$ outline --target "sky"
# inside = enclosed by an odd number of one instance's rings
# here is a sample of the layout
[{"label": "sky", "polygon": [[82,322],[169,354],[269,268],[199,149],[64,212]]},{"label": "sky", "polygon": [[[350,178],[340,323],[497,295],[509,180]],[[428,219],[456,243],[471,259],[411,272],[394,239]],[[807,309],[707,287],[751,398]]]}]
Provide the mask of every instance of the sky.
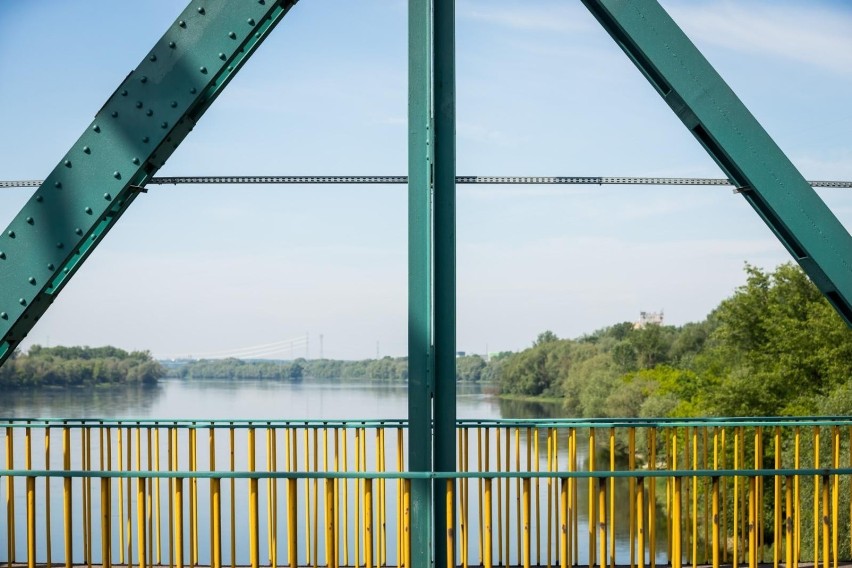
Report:
[{"label": "sky", "polygon": [[[137,199],[22,344],[107,345],[151,351],[156,357],[219,356],[269,344],[288,345],[269,357],[319,356],[320,334],[325,358],[351,359],[405,355],[407,342],[406,190],[404,186],[155,186]],[[461,185],[457,194],[457,348],[472,354],[523,349],[544,329],[572,338],[621,321],[636,321],[640,311],[664,311],[667,325],[700,320],[745,281],[744,263],[770,269],[791,258],[745,201],[728,188]],[[457,0],[457,171],[459,175],[725,177],[578,0]],[[402,0],[303,0],[296,5],[209,110],[158,175],[401,175],[406,173],[406,3]],[[852,179],[852,5],[842,1],[712,0],[662,0],[664,6],[808,179]],[[49,0],[0,0],[0,180],[45,178],[118,85],[184,8],[184,1]],[[0,189],[0,225],[6,226],[32,193],[32,189]],[[852,191],[819,191],[846,228],[852,227]]]}]

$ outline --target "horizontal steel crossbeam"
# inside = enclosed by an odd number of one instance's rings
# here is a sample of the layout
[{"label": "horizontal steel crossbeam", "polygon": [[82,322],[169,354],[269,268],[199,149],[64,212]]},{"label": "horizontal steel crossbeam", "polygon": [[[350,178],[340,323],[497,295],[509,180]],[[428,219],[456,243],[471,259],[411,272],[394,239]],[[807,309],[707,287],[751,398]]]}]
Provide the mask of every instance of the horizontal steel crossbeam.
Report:
[{"label": "horizontal steel crossbeam", "polygon": [[[670,186],[730,186],[734,185],[726,178],[641,177],[637,176],[618,177],[612,176],[456,176],[456,184],[533,185],[647,185]],[[147,181],[147,185],[211,184],[408,184],[408,176],[381,175],[375,176],[319,176],[191,176],[153,177]],[[836,180],[815,180],[806,182],[816,188],[841,188],[852,189],[852,181]],[[0,188],[38,187],[42,184],[42,180],[0,180]]]}]

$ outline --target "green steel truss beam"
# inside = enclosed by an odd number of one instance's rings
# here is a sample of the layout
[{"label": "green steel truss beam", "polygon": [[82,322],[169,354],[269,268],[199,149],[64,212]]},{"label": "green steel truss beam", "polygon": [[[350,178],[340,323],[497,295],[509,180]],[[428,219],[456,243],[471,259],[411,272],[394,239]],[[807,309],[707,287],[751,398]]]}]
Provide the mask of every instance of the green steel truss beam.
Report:
[{"label": "green steel truss beam", "polygon": [[[432,331],[432,234],[433,226],[432,203],[432,58],[432,0],[409,0],[408,5],[408,168],[409,176],[403,177],[408,186],[408,423],[408,471],[433,472],[432,406],[433,390]],[[427,479],[411,479],[411,532],[410,555],[413,568],[432,568],[432,481]]]},{"label": "green steel truss beam", "polygon": [[142,190],[154,173],[162,166],[231,79],[297,0],[193,0],[145,57],[111,95],[85,131],[0,236],[0,365],[13,352],[71,277]]},{"label": "green steel truss beam", "polygon": [[581,0],[645,76],[679,118],[722,169],[742,195],[775,234],[848,324],[852,326],[852,237],[721,77],[656,0]]}]

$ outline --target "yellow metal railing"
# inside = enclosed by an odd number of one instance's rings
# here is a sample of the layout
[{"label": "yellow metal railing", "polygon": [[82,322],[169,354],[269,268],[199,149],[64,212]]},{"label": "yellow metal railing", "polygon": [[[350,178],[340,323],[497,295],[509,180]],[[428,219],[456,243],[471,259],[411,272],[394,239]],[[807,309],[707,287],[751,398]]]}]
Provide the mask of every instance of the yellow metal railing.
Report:
[{"label": "yellow metal railing", "polygon": [[458,421],[456,472],[408,472],[406,462],[407,431],[405,421],[165,421],[11,420],[0,423],[5,449],[5,469],[0,471],[0,494],[5,507],[5,543],[0,541],[0,557],[4,564],[93,565],[250,566],[410,566],[410,479],[432,477],[455,509],[448,551],[451,566],[630,566],[636,568],[709,564],[796,566],[800,561],[830,568],[851,556],[852,419],[800,419],[796,420],[593,421]]}]

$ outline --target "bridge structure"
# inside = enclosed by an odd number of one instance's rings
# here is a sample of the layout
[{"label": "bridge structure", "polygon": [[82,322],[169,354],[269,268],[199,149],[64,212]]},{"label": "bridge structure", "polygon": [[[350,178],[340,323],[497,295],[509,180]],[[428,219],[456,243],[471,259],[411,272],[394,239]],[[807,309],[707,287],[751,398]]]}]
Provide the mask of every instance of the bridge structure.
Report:
[{"label": "bridge structure", "polygon": [[[161,564],[162,482],[168,486],[169,564],[197,566],[202,535],[211,542],[209,564],[260,564],[260,533],[267,530],[268,562],[278,565],[278,486],[286,487],[288,564],[320,564],[317,539],[324,535],[324,565],[383,565],[388,563],[385,518],[372,507],[387,507],[387,480],[397,482],[397,565],[441,567],[472,563],[469,498],[480,504],[479,564],[532,564],[533,536],[547,523],[548,547],[538,544],[537,564],[579,563],[577,517],[570,521],[578,486],[588,482],[588,564],[616,564],[613,540],[617,477],[628,479],[630,563],[655,565],[655,481],[666,478],[668,563],[710,561],[757,564],[766,545],[773,546],[774,561],[796,565],[802,545],[800,488],[805,476],[812,480],[814,561],[838,563],[842,481],[852,470],[840,466],[841,434],[849,425],[844,419],[799,422],[509,423],[474,425],[458,421],[455,412],[455,184],[455,9],[453,0],[409,0],[408,220],[409,264],[409,418],[397,424],[190,423],[10,422],[5,426],[7,562],[11,566],[21,560],[15,544],[26,533],[26,563],[37,564],[37,542],[52,539],[50,513],[41,528],[35,521],[40,494],[47,512],[52,509],[51,484],[61,477],[65,565],[75,564],[74,542],[82,542],[82,562]],[[193,0],[142,61],[111,94],[84,133],[47,176],[0,237],[0,363],[8,358],[95,248],[139,195],[246,61],[293,8],[296,0]],[[852,323],[852,237],[691,41],[656,1],[580,0],[728,177],[729,182],[769,227],[847,323]],[[247,534],[238,523],[237,505],[230,505],[230,559],[221,557],[222,483],[247,481]],[[360,446],[354,466],[342,456],[342,470],[330,469],[316,447],[330,436],[344,448]],[[567,448],[568,461],[537,469],[530,449],[543,442],[550,449]],[[472,431],[482,436],[483,470],[468,469],[468,438]],[[593,458],[603,430],[609,434],[611,468],[601,473]],[[630,466],[624,473],[615,470],[617,430],[625,428]],[[210,531],[198,526],[198,486],[208,483]],[[636,428],[645,428],[647,470],[634,467]],[[230,467],[223,470],[216,458],[217,432],[228,431]],[[52,431],[63,439],[62,469],[49,469]],[[376,470],[366,468],[365,429],[376,430]],[[209,470],[198,466],[197,432],[209,432]],[[533,502],[541,513],[540,479],[547,480],[549,514],[533,522]],[[25,512],[21,528],[15,508],[17,478],[24,478]],[[812,428],[811,460],[800,461],[801,428]],[[267,523],[259,522],[259,481],[267,480]],[[732,517],[716,514],[728,486],[734,493]],[[575,464],[578,431],[587,436],[587,462]],[[354,524],[360,549],[349,558],[349,538],[338,531]],[[795,457],[789,465],[781,462],[783,440],[793,440]],[[659,430],[668,445],[663,469],[656,459]],[[772,531],[765,529],[764,500],[773,495]],[[356,519],[339,507],[349,507],[348,488],[359,498]],[[295,541],[300,531],[312,531],[304,558]],[[83,450],[76,470],[69,449],[74,435]],[[386,454],[386,432],[397,432],[397,453]],[[493,504],[510,509],[510,493],[519,513],[494,515]],[[43,469],[35,469],[33,451],[44,443]],[[765,469],[765,448],[774,447],[775,468]],[[301,530],[295,516],[300,501],[308,506]],[[258,430],[267,435],[266,452],[256,453]],[[234,454],[244,452],[248,470],[236,470]],[[527,468],[520,467],[522,435],[526,435]],[[15,447],[24,448],[24,467],[16,470]],[[275,455],[283,443],[286,467],[279,471]],[[395,455],[397,471],[385,472],[386,455]],[[72,487],[76,479],[82,492],[75,513]],[[312,494],[300,494],[295,481],[305,479]],[[819,459],[821,444],[829,444],[831,460]],[[246,430],[247,445],[235,443],[236,430]],[[241,562],[236,548],[247,539],[249,546]],[[256,471],[261,455],[271,464],[265,472]],[[314,465],[299,467],[298,452]],[[99,559],[93,545],[96,534],[102,547]],[[318,524],[320,502],[324,508],[323,529]],[[42,431],[43,442],[33,442],[33,431]],[[114,506],[126,506],[115,523]],[[44,492],[37,491],[36,478],[44,478]],[[158,452],[168,453],[165,471]],[[745,470],[747,455],[756,461]]]}]

